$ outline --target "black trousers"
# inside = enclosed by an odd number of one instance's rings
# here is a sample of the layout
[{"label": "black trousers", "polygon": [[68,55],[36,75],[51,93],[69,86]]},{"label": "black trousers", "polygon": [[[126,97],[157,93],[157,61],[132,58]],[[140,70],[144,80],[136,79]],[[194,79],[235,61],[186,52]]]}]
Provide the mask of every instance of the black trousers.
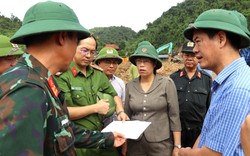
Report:
[{"label": "black trousers", "polygon": [[187,130],[189,129],[186,129],[182,130],[181,135],[181,141],[182,147],[193,147],[194,144],[199,135],[200,135],[201,131],[201,127],[196,127],[198,128]]}]

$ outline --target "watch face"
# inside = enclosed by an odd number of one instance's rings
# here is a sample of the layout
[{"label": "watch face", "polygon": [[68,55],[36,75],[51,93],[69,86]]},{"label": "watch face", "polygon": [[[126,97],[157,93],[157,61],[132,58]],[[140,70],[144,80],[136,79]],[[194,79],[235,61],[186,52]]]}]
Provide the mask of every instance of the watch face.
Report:
[{"label": "watch face", "polygon": [[177,148],[180,149],[181,147],[181,145],[173,145]]}]

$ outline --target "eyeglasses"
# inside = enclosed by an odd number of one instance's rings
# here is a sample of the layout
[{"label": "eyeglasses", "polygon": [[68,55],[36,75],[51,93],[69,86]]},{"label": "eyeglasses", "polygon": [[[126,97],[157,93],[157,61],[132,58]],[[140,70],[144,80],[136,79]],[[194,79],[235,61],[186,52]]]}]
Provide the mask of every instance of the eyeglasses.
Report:
[{"label": "eyeglasses", "polygon": [[17,61],[18,60],[20,56],[16,56],[15,55],[11,56],[5,56],[4,59],[8,61],[12,61],[16,60]]},{"label": "eyeglasses", "polygon": [[118,65],[119,64],[118,60],[103,60],[104,64],[109,65],[113,64],[114,65]]},{"label": "eyeglasses", "polygon": [[96,50],[91,50],[87,48],[84,47],[80,49],[81,54],[84,55],[91,54],[89,55],[94,56],[96,54]]},{"label": "eyeglasses", "polygon": [[143,63],[144,64],[153,62],[149,59],[136,59],[135,62],[136,64],[140,64]]}]

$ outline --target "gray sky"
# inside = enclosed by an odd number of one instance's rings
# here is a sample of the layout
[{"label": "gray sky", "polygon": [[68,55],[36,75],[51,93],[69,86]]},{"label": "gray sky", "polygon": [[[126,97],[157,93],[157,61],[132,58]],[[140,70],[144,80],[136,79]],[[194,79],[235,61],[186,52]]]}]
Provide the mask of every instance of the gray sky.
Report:
[{"label": "gray sky", "polygon": [[[85,28],[90,29],[96,27],[121,26],[129,27],[138,33],[138,31],[146,28],[146,24],[155,20],[162,15],[162,13],[166,11],[172,7],[185,0],[55,0],[53,1],[63,2],[74,10],[78,17],[80,22]],[[12,14],[23,20],[24,15],[27,9],[38,2],[47,1],[45,0],[8,0],[3,3],[1,3],[0,8],[1,15],[8,17]]]}]

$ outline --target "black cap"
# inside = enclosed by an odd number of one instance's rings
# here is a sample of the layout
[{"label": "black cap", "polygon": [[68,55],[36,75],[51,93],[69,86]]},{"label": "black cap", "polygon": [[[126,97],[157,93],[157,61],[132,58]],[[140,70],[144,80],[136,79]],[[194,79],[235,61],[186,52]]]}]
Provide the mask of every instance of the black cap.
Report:
[{"label": "black cap", "polygon": [[194,44],[194,43],[190,41],[186,41],[183,45],[182,50],[183,53],[195,53],[193,52]]}]

